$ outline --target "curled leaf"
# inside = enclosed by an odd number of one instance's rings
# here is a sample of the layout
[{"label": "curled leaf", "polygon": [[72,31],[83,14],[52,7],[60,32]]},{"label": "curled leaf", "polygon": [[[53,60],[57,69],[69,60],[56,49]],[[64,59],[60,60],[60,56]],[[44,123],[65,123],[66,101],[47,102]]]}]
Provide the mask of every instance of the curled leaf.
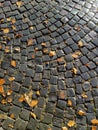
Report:
[{"label": "curled leaf", "polygon": [[92,126],[92,130],[97,130],[97,126]]},{"label": "curled leaf", "polygon": [[25,101],[25,99],[24,95],[21,95],[20,99],[19,97],[19,102],[21,102]]},{"label": "curled leaf", "polygon": [[8,90],[7,93],[7,95],[10,95],[14,92],[12,90]]}]

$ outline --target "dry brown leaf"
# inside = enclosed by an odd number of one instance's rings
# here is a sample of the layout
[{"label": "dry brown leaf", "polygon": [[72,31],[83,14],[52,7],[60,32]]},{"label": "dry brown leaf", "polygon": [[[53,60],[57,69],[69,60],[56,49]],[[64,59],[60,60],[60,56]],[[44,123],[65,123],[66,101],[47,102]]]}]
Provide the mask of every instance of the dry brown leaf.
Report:
[{"label": "dry brown leaf", "polygon": [[12,59],[11,64],[13,67],[16,67],[16,62],[17,61],[13,60]]},{"label": "dry brown leaf", "polygon": [[52,57],[56,55],[56,52],[54,51],[50,51],[49,54],[50,57]]},{"label": "dry brown leaf", "polygon": [[62,127],[62,130],[68,130],[68,128],[66,127]]},{"label": "dry brown leaf", "polygon": [[36,115],[32,112],[31,111],[31,116],[35,119],[36,119]]},{"label": "dry brown leaf", "polygon": [[7,119],[7,115],[5,114],[0,114],[0,119]]},{"label": "dry brown leaf", "polygon": [[70,100],[68,100],[68,106],[72,107],[70,106],[72,106],[72,101]]},{"label": "dry brown leaf", "polygon": [[81,47],[83,46],[83,42],[81,40],[78,42],[78,46]]},{"label": "dry brown leaf", "polygon": [[32,100],[29,105],[32,107],[34,107],[38,104],[38,100]]},{"label": "dry brown leaf", "polygon": [[92,119],[91,122],[93,125],[98,125],[98,119]]},{"label": "dry brown leaf", "polygon": [[97,126],[92,126],[92,130],[97,130]]},{"label": "dry brown leaf", "polygon": [[4,99],[2,99],[1,104],[7,104],[7,101]]},{"label": "dry brown leaf", "polygon": [[16,4],[18,7],[19,9],[22,5],[22,1],[17,1]]},{"label": "dry brown leaf", "polygon": [[15,80],[15,77],[9,77],[9,80],[10,82]]},{"label": "dry brown leaf", "polygon": [[77,74],[78,70],[76,68],[72,68],[74,69],[72,70],[74,74]]},{"label": "dry brown leaf", "polygon": [[72,127],[76,124],[74,120],[69,120],[68,124],[66,124],[70,127]]},{"label": "dry brown leaf", "polygon": [[78,113],[80,116],[84,116],[85,114],[85,112],[81,110],[79,110]]},{"label": "dry brown leaf", "polygon": [[3,85],[5,82],[5,80],[1,78],[0,81],[0,85]]},{"label": "dry brown leaf", "polygon": [[2,29],[5,34],[9,33],[9,28],[5,28],[3,29]]},{"label": "dry brown leaf", "polygon": [[3,86],[0,86],[0,93],[4,93],[4,89]]},{"label": "dry brown leaf", "polygon": [[28,41],[28,46],[32,45],[33,43],[33,39],[28,39],[27,43]]},{"label": "dry brown leaf", "polygon": [[35,50],[36,51],[40,50],[36,47]]}]

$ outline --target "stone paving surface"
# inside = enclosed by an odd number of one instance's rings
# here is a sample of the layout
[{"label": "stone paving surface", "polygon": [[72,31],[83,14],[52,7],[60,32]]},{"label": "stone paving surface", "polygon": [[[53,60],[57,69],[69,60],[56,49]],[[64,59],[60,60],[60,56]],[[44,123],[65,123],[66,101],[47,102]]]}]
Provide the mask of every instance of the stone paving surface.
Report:
[{"label": "stone paving surface", "polygon": [[[20,1],[14,0],[0,0],[0,130],[98,130],[98,0],[24,0]],[[95,118],[97,123],[91,122]],[[29,100],[35,102],[30,103]],[[32,90],[32,95],[29,94]]]}]

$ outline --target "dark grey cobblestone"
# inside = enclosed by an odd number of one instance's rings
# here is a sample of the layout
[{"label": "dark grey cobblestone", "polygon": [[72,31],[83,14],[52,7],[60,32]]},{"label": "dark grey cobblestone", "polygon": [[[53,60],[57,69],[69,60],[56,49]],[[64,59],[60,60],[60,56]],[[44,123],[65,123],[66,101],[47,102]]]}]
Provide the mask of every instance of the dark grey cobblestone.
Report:
[{"label": "dark grey cobblestone", "polygon": [[[5,93],[0,92],[0,113],[5,115],[7,113],[7,119],[1,119],[1,114],[0,117],[0,130],[63,130],[62,126],[63,127],[67,127],[68,130],[91,130],[92,126],[91,119],[98,119],[98,62],[98,0],[33,0],[24,0],[20,1],[16,0],[0,0],[0,91],[2,86]],[[26,95],[31,89],[33,93],[30,98],[35,101],[36,99],[38,102],[37,106],[31,107],[28,100],[30,100]],[[72,127],[68,127],[69,120],[74,120],[76,124]],[[79,109],[85,111],[85,115],[82,116],[78,114]],[[22,103],[19,100],[21,96],[26,98]],[[2,79],[6,82],[2,84]],[[12,63],[10,62],[15,61]]]}]

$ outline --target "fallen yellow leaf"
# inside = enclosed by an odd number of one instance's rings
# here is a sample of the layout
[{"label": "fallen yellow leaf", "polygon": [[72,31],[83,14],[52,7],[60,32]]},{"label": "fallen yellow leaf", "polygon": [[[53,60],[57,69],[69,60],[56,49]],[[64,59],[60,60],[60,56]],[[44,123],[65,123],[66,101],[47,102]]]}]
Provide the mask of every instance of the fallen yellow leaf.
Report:
[{"label": "fallen yellow leaf", "polygon": [[36,93],[39,97],[40,95],[40,91],[37,91]]},{"label": "fallen yellow leaf", "polygon": [[75,68],[73,68],[73,73],[76,74],[77,74],[78,70]]},{"label": "fallen yellow leaf", "polygon": [[9,46],[6,46],[5,48],[5,52],[8,53],[10,52],[10,50]]},{"label": "fallen yellow leaf", "polygon": [[21,102],[25,101],[25,99],[24,95],[21,95],[20,99],[19,97],[19,102]]},{"label": "fallen yellow leaf", "polygon": [[16,31],[16,27],[13,25],[12,24],[12,28],[15,32]]},{"label": "fallen yellow leaf", "polygon": [[81,47],[83,46],[83,42],[81,40],[78,42],[78,46]]},{"label": "fallen yellow leaf", "polygon": [[12,90],[8,90],[7,93],[7,95],[10,95],[14,92]]},{"label": "fallen yellow leaf", "polygon": [[14,127],[13,124],[9,124],[8,127],[13,128]]},{"label": "fallen yellow leaf", "polygon": [[72,101],[70,100],[68,100],[68,106],[72,106]]},{"label": "fallen yellow leaf", "polygon": [[56,55],[56,52],[54,51],[50,51],[49,56],[52,57]]},{"label": "fallen yellow leaf", "polygon": [[66,127],[62,127],[62,130],[68,130],[68,128]]},{"label": "fallen yellow leaf", "polygon": [[93,125],[98,125],[98,119],[92,119],[91,122]]},{"label": "fallen yellow leaf", "polygon": [[97,130],[97,126],[92,126],[92,130]]},{"label": "fallen yellow leaf", "polygon": [[5,28],[3,29],[2,29],[5,34],[9,33],[9,28]]},{"label": "fallen yellow leaf", "polygon": [[76,124],[75,121],[71,120],[70,119],[67,125],[70,127],[72,127]]},{"label": "fallen yellow leaf", "polygon": [[1,104],[7,104],[7,101],[4,99],[2,99]]},{"label": "fallen yellow leaf", "polygon": [[79,55],[81,55],[81,53],[82,52],[78,51],[72,54],[73,59],[74,58],[78,58]]},{"label": "fallen yellow leaf", "polygon": [[13,24],[16,23],[16,19],[14,18],[12,18],[11,21]]},{"label": "fallen yellow leaf", "polygon": [[46,43],[42,43],[40,44],[44,47],[46,47]]},{"label": "fallen yellow leaf", "polygon": [[32,112],[31,111],[31,116],[35,119],[36,119],[36,115]]},{"label": "fallen yellow leaf", "polygon": [[88,97],[84,92],[82,95],[83,98],[87,98]]},{"label": "fallen yellow leaf", "polygon": [[14,119],[14,117],[15,117],[13,113],[10,115],[10,118]]},{"label": "fallen yellow leaf", "polygon": [[16,62],[17,61],[13,60],[12,59],[11,64],[13,67],[16,67]]},{"label": "fallen yellow leaf", "polygon": [[6,82],[5,81],[4,79],[0,79],[0,85],[2,85]]},{"label": "fallen yellow leaf", "polygon": [[33,43],[33,39],[28,39],[27,43],[28,41],[28,46],[32,45]]},{"label": "fallen yellow leaf", "polygon": [[34,107],[38,104],[38,100],[32,100],[29,105],[32,107]]},{"label": "fallen yellow leaf", "polygon": [[0,93],[4,93],[4,89],[3,86],[0,86]]},{"label": "fallen yellow leaf", "polygon": [[22,3],[21,1],[17,1],[16,4],[18,7],[19,9],[21,7]]},{"label": "fallen yellow leaf", "polygon": [[15,79],[15,77],[11,77],[10,76],[9,81],[14,81]]},{"label": "fallen yellow leaf", "polygon": [[80,116],[84,116],[85,114],[85,112],[81,110],[79,110],[78,113]]},{"label": "fallen yellow leaf", "polygon": [[7,115],[5,114],[0,114],[0,119],[7,119]]}]

